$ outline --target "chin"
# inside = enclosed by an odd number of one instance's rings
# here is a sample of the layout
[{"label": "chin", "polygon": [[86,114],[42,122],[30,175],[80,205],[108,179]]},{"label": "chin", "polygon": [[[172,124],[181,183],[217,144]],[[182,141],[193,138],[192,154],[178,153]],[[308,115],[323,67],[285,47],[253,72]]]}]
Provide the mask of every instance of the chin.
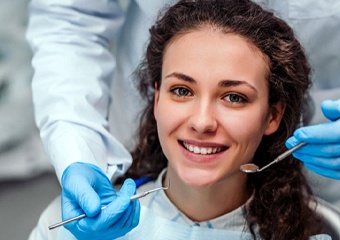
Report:
[{"label": "chin", "polygon": [[204,170],[190,170],[188,171],[184,171],[181,173],[179,173],[179,177],[183,183],[189,186],[196,187],[207,187],[212,185],[220,181],[220,179],[216,173],[210,171]]}]

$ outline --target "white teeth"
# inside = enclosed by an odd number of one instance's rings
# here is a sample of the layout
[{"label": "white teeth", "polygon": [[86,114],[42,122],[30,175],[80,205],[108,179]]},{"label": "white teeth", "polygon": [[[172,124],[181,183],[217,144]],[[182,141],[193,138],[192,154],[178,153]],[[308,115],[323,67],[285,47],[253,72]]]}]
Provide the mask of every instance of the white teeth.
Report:
[{"label": "white teeth", "polygon": [[207,148],[203,147],[201,148],[197,146],[190,145],[186,143],[183,143],[183,144],[187,150],[188,149],[191,152],[193,152],[197,154],[201,154],[203,155],[210,154],[214,153],[213,154],[220,152],[222,149],[222,147],[214,147],[216,148],[209,147]]},{"label": "white teeth", "polygon": [[204,148],[201,149],[201,154],[205,155],[206,153],[207,155],[208,150]]}]

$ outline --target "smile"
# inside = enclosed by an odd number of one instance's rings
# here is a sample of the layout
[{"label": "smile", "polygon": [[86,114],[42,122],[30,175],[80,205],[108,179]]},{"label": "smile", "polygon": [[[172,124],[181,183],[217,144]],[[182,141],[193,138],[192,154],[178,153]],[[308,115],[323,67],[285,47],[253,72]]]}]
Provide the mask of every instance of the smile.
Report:
[{"label": "smile", "polygon": [[182,144],[187,150],[196,154],[200,154],[204,155],[211,154],[215,154],[223,151],[227,149],[226,147],[201,147],[193,145],[183,142],[182,143]]}]

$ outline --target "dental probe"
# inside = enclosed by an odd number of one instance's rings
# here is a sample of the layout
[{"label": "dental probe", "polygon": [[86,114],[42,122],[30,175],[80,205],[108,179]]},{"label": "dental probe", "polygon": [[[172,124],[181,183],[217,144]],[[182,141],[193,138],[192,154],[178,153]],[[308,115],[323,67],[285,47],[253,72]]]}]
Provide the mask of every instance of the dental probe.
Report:
[{"label": "dental probe", "polygon": [[[153,189],[137,194],[134,195],[130,197],[130,199],[131,201],[144,197],[149,194],[156,191],[162,190],[166,190],[170,188],[170,177],[168,180],[168,186],[166,187],[160,187]],[[51,230],[69,223],[86,217],[88,216],[85,213],[78,216],[63,221],[49,226],[48,229]],[[106,208],[106,206],[101,207],[101,211],[102,210]]]}]

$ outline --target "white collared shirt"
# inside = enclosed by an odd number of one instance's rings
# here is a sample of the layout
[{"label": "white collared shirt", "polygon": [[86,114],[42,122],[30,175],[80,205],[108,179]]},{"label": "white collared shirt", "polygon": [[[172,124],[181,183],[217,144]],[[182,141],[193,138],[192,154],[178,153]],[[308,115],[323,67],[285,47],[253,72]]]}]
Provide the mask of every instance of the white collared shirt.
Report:
[{"label": "white collared shirt", "polygon": [[[228,213],[208,221],[198,222],[192,221],[173,204],[166,195],[164,191],[157,191],[157,192],[150,194],[145,197],[140,199],[141,204],[145,206],[157,215],[163,218],[176,222],[191,226],[199,226],[208,228],[225,229],[242,232],[248,228],[247,224],[245,220],[245,208],[243,205],[236,209]],[[137,191],[138,193],[142,192],[162,186],[162,180],[166,170],[165,168],[159,175],[156,181],[151,181],[139,187]]]}]

